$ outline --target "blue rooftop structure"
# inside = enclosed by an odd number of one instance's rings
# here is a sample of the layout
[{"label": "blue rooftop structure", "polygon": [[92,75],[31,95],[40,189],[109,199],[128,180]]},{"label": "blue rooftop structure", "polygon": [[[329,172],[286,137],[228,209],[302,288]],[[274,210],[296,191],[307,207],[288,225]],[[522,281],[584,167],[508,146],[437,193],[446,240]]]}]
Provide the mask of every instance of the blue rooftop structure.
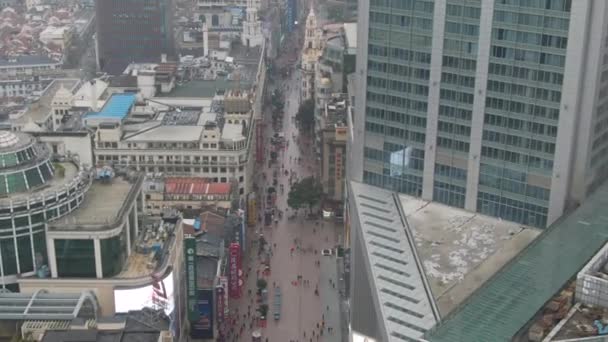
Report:
[{"label": "blue rooftop structure", "polygon": [[119,119],[123,119],[127,116],[130,111],[136,100],[136,94],[125,93],[121,94],[113,94],[110,98],[105,104],[101,111],[97,112],[90,112],[85,116],[88,118],[104,118]]}]

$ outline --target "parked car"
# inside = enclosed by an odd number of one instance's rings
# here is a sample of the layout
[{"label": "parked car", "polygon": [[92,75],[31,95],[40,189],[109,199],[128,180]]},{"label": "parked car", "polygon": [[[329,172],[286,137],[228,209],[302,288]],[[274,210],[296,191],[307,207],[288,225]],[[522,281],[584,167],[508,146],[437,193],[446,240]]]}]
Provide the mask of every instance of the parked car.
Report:
[{"label": "parked car", "polygon": [[332,256],[333,254],[333,253],[332,249],[324,249],[321,251],[321,255],[326,256]]}]

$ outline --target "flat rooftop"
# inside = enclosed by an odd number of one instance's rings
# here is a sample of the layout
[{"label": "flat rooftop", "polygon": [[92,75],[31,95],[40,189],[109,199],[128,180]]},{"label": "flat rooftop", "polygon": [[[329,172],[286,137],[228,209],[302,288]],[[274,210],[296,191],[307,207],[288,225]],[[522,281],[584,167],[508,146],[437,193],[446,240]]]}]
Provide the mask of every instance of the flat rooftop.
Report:
[{"label": "flat rooftop", "polygon": [[464,210],[406,195],[400,194],[399,198],[408,222],[414,236],[417,250],[425,269],[428,280],[442,316],[447,314],[487,280],[508,261],[516,255],[541,233],[541,230],[524,226],[511,222],[470,212]]},{"label": "flat rooftop", "polygon": [[83,201],[79,207],[71,213],[60,219],[51,223],[49,228],[55,230],[81,230],[86,229],[81,225],[91,225],[95,226],[107,224],[114,222],[118,216],[130,192],[134,190],[135,184],[127,181],[119,177],[114,177],[108,182],[94,181],[89,190],[85,195]]},{"label": "flat rooftop", "polygon": [[[163,94],[163,97],[213,97],[220,90],[224,90],[224,91],[235,88],[238,83],[234,80],[229,80],[225,78],[219,78],[214,80],[193,80],[177,86],[168,94]],[[246,89],[250,87],[252,83],[241,80],[240,87]]]},{"label": "flat rooftop", "polygon": [[237,140],[244,139],[243,132],[243,128],[242,124],[224,124],[224,125],[221,138],[224,140],[232,141]]},{"label": "flat rooftop", "polygon": [[125,139],[126,141],[135,142],[198,142],[204,129],[204,126],[166,126],[162,125],[155,128],[149,129],[133,135]]},{"label": "flat rooftop", "polygon": [[526,248],[501,269],[483,286],[468,298],[436,327],[425,335],[425,340],[434,342],[447,341],[504,341],[512,339],[543,307],[552,297],[562,289],[597,252],[607,241],[608,216],[603,212],[608,205],[608,183],[601,186],[574,211],[565,215],[549,227]]},{"label": "flat rooftop", "polygon": [[74,90],[81,80],[76,79],[57,79],[52,81],[43,92],[40,98],[35,102],[30,105],[24,115],[16,120],[19,123],[27,123],[30,119],[34,122],[40,122],[46,120],[47,116],[51,114],[51,104],[56,94],[60,89],[64,88],[70,91]]}]

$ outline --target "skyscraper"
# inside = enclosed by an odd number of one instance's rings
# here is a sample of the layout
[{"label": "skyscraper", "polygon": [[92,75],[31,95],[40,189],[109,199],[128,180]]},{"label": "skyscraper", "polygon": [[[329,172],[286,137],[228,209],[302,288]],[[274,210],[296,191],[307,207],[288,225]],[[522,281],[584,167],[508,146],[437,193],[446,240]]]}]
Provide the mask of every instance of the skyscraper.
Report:
[{"label": "skyscraper", "polygon": [[352,178],[366,183],[533,226],[544,227],[557,219],[569,207],[579,203],[608,176],[608,57],[607,41],[608,7],[604,0],[363,0],[359,4],[357,73],[359,89],[356,100],[350,170]]},{"label": "skyscraper", "polygon": [[173,34],[173,5],[172,0],[96,0],[97,42],[97,56],[99,64],[102,70],[112,74],[121,74],[130,62],[157,62],[161,60],[161,54],[172,56],[175,52]]}]

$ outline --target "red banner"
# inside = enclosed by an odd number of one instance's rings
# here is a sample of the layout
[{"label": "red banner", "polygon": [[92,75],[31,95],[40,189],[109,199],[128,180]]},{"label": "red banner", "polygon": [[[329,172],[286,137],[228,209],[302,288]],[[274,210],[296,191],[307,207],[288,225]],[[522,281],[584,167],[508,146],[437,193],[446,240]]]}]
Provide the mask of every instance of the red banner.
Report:
[{"label": "red banner", "polygon": [[240,298],[241,294],[241,281],[240,277],[241,271],[241,249],[239,243],[231,243],[229,247],[229,292],[230,298]]}]

